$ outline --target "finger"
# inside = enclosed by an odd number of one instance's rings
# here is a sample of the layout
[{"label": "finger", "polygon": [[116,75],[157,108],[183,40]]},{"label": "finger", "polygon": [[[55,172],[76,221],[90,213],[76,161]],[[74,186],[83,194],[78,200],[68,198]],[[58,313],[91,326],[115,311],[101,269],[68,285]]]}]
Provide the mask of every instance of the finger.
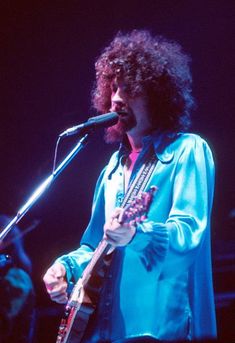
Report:
[{"label": "finger", "polygon": [[116,239],[114,239],[110,237],[106,237],[106,241],[113,246],[116,246],[117,244],[117,243]]},{"label": "finger", "polygon": [[54,265],[48,269],[46,273],[43,278],[44,282],[50,281],[48,282],[54,282],[59,279],[64,278],[65,274],[66,274],[65,269],[62,265],[56,264]]},{"label": "finger", "polygon": [[112,236],[108,235],[106,235],[106,238],[105,238],[108,243],[112,244],[116,242],[117,238],[117,237]]},{"label": "finger", "polygon": [[[126,227],[130,226],[129,225],[129,223],[124,222],[122,217],[117,217],[119,218],[115,218],[112,222],[112,226],[111,224],[112,229],[116,229],[125,231]],[[108,228],[109,230],[109,227]]]},{"label": "finger", "polygon": [[64,274],[61,270],[58,270],[54,273],[54,277],[58,279],[64,278]]},{"label": "finger", "polygon": [[66,294],[67,292],[66,293],[67,288],[67,284],[63,284],[63,285],[58,286],[60,287],[47,288],[47,291],[49,295],[54,297],[58,296],[62,294]]},{"label": "finger", "polygon": [[53,291],[48,291],[48,293],[51,298],[55,298],[63,296],[66,296],[67,294],[68,293],[64,290],[51,290]]},{"label": "finger", "polygon": [[112,212],[111,219],[113,219],[118,218],[120,214],[123,210],[122,208],[116,208],[113,213]]},{"label": "finger", "polygon": [[43,280],[46,286],[47,287],[54,288],[58,287],[57,288],[64,285],[67,285],[67,283],[64,277],[62,279],[60,276],[60,278],[49,275],[45,276]]},{"label": "finger", "polygon": [[68,302],[68,298],[67,294],[59,294],[61,295],[54,296],[50,296],[51,298],[51,300],[55,301],[55,302],[63,304],[63,303],[67,303]]},{"label": "finger", "polygon": [[60,279],[56,278],[56,279],[53,277],[47,276],[49,277],[44,278],[44,282],[47,289],[48,290],[50,291],[61,286],[61,282],[64,282]]},{"label": "finger", "polygon": [[132,220],[129,222],[129,226],[131,227],[135,226],[133,227],[136,227],[138,222],[139,222],[138,218],[134,219],[136,220]]},{"label": "finger", "polygon": [[61,266],[63,265],[57,263],[57,265],[56,263],[53,267],[52,265],[51,271],[55,277],[60,278],[64,277],[65,275],[65,270],[64,266]]},{"label": "finger", "polygon": [[50,273],[46,273],[44,277],[43,276],[43,281],[47,283],[49,283],[58,282],[58,278],[56,277],[55,276],[55,275]]},{"label": "finger", "polygon": [[126,230],[124,229],[119,228],[121,229],[117,231],[116,231],[108,229],[106,230],[105,235],[109,238],[115,239],[116,238],[122,237]]}]

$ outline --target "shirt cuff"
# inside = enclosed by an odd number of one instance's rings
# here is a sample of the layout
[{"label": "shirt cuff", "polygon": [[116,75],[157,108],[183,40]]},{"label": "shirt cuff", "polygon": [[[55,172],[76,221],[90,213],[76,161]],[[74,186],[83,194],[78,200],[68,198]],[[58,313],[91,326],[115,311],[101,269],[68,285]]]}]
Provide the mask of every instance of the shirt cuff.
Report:
[{"label": "shirt cuff", "polygon": [[168,229],[166,224],[158,223],[151,221],[146,220],[141,223],[137,223],[136,232],[132,240],[128,245],[129,247],[137,252],[146,252],[154,254],[158,260],[163,260],[167,253],[169,245],[169,234]]}]

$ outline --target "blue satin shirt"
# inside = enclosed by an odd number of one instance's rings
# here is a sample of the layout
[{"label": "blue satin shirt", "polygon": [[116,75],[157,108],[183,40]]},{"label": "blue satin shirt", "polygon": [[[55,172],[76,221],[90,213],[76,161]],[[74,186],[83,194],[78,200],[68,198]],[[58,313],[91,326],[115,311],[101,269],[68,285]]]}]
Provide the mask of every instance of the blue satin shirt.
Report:
[{"label": "blue satin shirt", "polygon": [[[128,338],[143,337],[153,337],[160,340],[192,340],[216,337],[216,327],[211,266],[210,235],[210,220],[214,188],[214,165],[211,151],[206,142],[198,135],[181,133],[174,136],[155,133],[144,138],[144,148],[135,165],[130,182],[136,175],[146,150],[151,147],[155,151],[157,163],[146,189],[153,185],[157,186],[158,190],[149,209],[148,218],[137,226],[137,232],[133,239],[127,246],[116,249],[108,272],[105,278],[98,306],[90,322],[84,342],[97,342],[101,339],[119,343]],[[92,256],[94,250],[103,236],[103,226],[124,195],[122,156],[128,151],[123,145],[120,150],[114,153],[109,163],[99,177],[95,191],[91,218],[78,249],[63,256],[57,260],[66,266],[68,280],[77,280]]]}]

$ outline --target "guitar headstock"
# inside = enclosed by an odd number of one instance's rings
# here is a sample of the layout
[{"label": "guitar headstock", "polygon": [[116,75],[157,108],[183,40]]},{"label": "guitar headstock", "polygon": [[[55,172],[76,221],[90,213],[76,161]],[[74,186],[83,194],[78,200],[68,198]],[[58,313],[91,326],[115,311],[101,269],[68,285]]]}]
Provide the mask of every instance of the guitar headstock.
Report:
[{"label": "guitar headstock", "polygon": [[134,223],[132,224],[141,222],[146,219],[149,208],[152,201],[153,197],[157,190],[157,186],[151,186],[149,190],[145,192],[141,192],[129,205],[125,207],[123,212],[120,216],[119,218],[119,222],[123,224],[132,222]]}]

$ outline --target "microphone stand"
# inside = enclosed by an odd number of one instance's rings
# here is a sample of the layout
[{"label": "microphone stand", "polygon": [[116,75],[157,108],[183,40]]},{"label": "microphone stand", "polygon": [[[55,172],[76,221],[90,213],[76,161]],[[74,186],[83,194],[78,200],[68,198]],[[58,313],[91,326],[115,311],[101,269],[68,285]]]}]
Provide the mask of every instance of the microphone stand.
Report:
[{"label": "microphone stand", "polygon": [[87,132],[78,142],[75,146],[68,154],[55,170],[54,169],[53,173],[46,178],[32,194],[26,202],[18,211],[16,215],[3,230],[0,234],[0,242],[4,239],[7,234],[8,234],[15,224],[17,224],[28,211],[36,202],[41,196],[51,185],[56,178],[65,168],[72,160],[82,148],[86,145],[88,136]]}]

